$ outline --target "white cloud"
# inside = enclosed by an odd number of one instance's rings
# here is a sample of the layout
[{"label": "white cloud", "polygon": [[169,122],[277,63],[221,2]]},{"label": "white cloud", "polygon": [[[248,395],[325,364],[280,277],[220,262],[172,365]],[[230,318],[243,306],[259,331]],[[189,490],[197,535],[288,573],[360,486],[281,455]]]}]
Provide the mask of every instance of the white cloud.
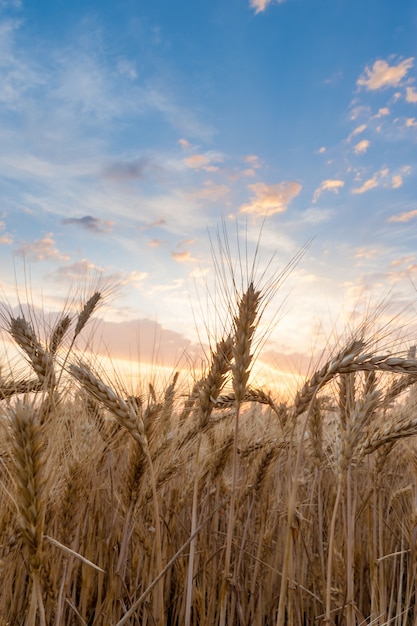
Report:
[{"label": "white cloud", "polygon": [[396,65],[390,65],[384,60],[378,60],[373,64],[372,68],[366,67],[364,72],[357,81],[358,86],[364,87],[368,90],[376,90],[388,87],[394,87],[398,86],[407,73],[413,66],[415,58],[411,57],[400,62]]},{"label": "white cloud", "polygon": [[283,182],[276,184],[270,185],[260,182],[249,186],[249,188],[254,194],[250,202],[241,206],[239,210],[242,213],[246,213],[262,215],[271,215],[286,212],[288,203],[300,193],[302,186],[298,183],[293,181],[291,182]]},{"label": "white cloud", "polygon": [[329,179],[322,181],[319,187],[315,190],[312,202],[316,203],[321,194],[325,191],[331,191],[335,193],[339,193],[339,191],[345,184],[343,180],[333,179]]}]

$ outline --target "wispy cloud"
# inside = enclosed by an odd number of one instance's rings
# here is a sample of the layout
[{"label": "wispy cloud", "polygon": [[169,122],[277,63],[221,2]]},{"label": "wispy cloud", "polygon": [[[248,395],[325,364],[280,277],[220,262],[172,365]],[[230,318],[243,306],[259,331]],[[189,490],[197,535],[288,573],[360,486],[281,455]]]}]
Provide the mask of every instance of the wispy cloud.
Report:
[{"label": "wispy cloud", "polygon": [[375,173],[371,178],[367,180],[360,186],[352,189],[352,194],[361,194],[366,192],[378,186],[382,179],[386,178],[389,172],[389,168],[383,168]]},{"label": "wispy cloud", "polygon": [[337,194],[341,188],[343,188],[344,184],[345,184],[343,180],[335,179],[328,179],[321,182],[319,187],[315,190],[312,202],[316,203],[321,194],[325,191],[331,191]]},{"label": "wispy cloud", "polygon": [[68,218],[62,220],[62,224],[67,225],[74,225],[79,226],[85,229],[98,234],[111,232],[115,223],[114,221],[108,220],[101,220],[88,215],[81,218]]},{"label": "wispy cloud", "polygon": [[367,128],[367,125],[365,124],[363,124],[355,128],[351,134],[353,136],[360,134]]},{"label": "wispy cloud", "polygon": [[13,239],[11,235],[7,232],[3,232],[2,234],[2,231],[6,231],[6,225],[4,221],[0,219],[0,245],[9,245],[13,243]]},{"label": "wispy cloud", "polygon": [[69,260],[69,256],[62,255],[56,247],[55,241],[53,237],[53,233],[48,233],[41,239],[31,242],[27,242],[18,247],[15,251],[16,255],[21,256],[33,261],[40,261],[54,259],[54,260],[65,261]]},{"label": "wispy cloud", "polygon": [[282,182],[277,184],[269,185],[261,182],[249,185],[249,189],[254,193],[250,202],[241,206],[238,212],[243,213],[263,215],[271,215],[285,212],[289,203],[300,193],[302,187],[298,182]]},{"label": "wispy cloud", "polygon": [[278,3],[280,4],[284,2],[286,0],[250,0],[250,7],[255,9],[255,14],[265,11],[268,5],[274,2],[274,3]]},{"label": "wispy cloud", "polygon": [[197,169],[202,169],[206,171],[213,172],[219,169],[217,165],[213,165],[213,163],[219,163],[223,161],[222,155],[214,153],[208,153],[204,154],[195,154],[185,158],[184,161],[188,168],[199,170]]},{"label": "wispy cloud", "polygon": [[261,163],[260,159],[257,155],[251,154],[250,155],[246,155],[244,158],[245,163],[249,164],[252,168],[257,169],[261,168]]},{"label": "wispy cloud", "polygon": [[206,180],[202,188],[192,191],[186,195],[190,200],[203,200],[211,202],[215,202],[224,198],[230,193],[230,189],[227,185],[223,184],[216,184],[210,180]]},{"label": "wispy cloud", "polygon": [[362,154],[366,152],[370,145],[370,141],[366,139],[364,139],[357,143],[353,148],[353,152],[356,154]]},{"label": "wispy cloud", "polygon": [[412,210],[410,211],[401,213],[401,214],[390,216],[392,217],[388,218],[388,222],[392,222],[405,223],[416,218],[417,218],[417,210]]},{"label": "wispy cloud", "polygon": [[190,251],[178,251],[176,252],[171,252],[171,255],[174,260],[180,263],[185,263],[196,262],[197,259],[196,259],[192,256]]},{"label": "wispy cloud", "polygon": [[366,67],[363,74],[359,78],[357,81],[357,85],[368,90],[377,90],[388,87],[394,87],[398,86],[407,73],[413,66],[415,58],[411,57],[401,61],[396,65],[390,65],[384,60],[378,60],[374,62],[372,68]]},{"label": "wispy cloud", "polygon": [[117,161],[107,165],[103,169],[103,177],[112,181],[121,183],[129,181],[142,180],[146,177],[146,170],[151,167],[155,170],[156,166],[148,159],[143,157],[142,158],[134,159],[130,161]]}]

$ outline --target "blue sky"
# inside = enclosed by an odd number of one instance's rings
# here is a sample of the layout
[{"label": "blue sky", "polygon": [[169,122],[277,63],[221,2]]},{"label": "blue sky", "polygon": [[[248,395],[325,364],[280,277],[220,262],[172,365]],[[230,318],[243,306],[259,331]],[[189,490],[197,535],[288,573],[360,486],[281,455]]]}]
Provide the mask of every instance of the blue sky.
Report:
[{"label": "blue sky", "polygon": [[126,285],[107,313],[114,328],[106,340],[117,356],[128,356],[113,336],[132,336],[132,327],[147,328],[152,320],[169,364],[185,346],[198,340],[195,320],[211,316],[202,293],[218,289],[208,231],[216,242],[216,229],[227,224],[233,256],[236,224],[253,247],[266,215],[259,255],[266,263],[275,252],[274,267],[278,272],[312,236],[314,241],[271,305],[271,319],[286,297],[283,315],[266,348],[270,366],[281,367],[284,354],[295,360],[327,340],[336,319],[345,324],[362,302],[376,301],[388,293],[397,313],[408,303],[414,313],[417,252],[417,6],[414,1],[346,0],[212,0],[135,2],[131,0],[27,2],[0,0],[0,225],[1,285],[6,296],[13,300],[14,273],[29,272],[34,294],[42,293],[44,306],[59,311],[69,285],[90,273],[115,278]]}]

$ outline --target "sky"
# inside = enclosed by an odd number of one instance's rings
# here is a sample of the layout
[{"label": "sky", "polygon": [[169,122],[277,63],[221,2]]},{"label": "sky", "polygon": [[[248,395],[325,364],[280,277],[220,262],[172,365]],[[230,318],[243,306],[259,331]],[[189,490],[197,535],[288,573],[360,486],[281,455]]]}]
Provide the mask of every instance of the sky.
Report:
[{"label": "sky", "polygon": [[69,290],[90,276],[121,286],[107,306],[97,351],[107,351],[115,359],[155,361],[172,369],[184,358],[191,364],[201,342],[214,341],[222,331],[221,304],[226,290],[233,300],[233,289],[221,280],[221,252],[227,247],[238,283],[241,279],[239,258],[243,260],[243,285],[257,248],[256,278],[261,285],[278,276],[306,245],[303,255],[268,303],[257,346],[267,383],[297,369],[347,324],[385,297],[399,326],[415,314],[417,273],[417,6],[414,0],[383,2],[379,0],[163,0],[71,0],[0,0],[0,283],[3,296],[12,303],[17,286],[24,301],[24,285],[29,282],[34,302],[51,311],[61,311]]}]

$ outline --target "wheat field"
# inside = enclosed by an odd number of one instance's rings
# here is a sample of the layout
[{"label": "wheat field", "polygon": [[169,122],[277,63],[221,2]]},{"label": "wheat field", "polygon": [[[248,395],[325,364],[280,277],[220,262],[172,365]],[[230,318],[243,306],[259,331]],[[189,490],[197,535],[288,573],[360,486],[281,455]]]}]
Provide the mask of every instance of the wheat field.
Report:
[{"label": "wheat field", "polygon": [[414,349],[404,346],[396,352],[376,351],[364,325],[310,375],[289,402],[251,385],[254,340],[268,291],[251,280],[230,300],[230,326],[214,343],[202,375],[189,390],[176,371],[162,392],[151,383],[138,395],[132,395],[120,380],[112,383],[95,365],[95,359],[77,349],[77,339],[93,317],[104,294],[95,290],[74,315],[64,311],[48,329],[24,311],[17,317],[9,306],[2,307],[2,327],[19,350],[27,370],[3,363],[1,380],[0,463],[0,625],[6,625],[201,626],[410,625],[417,624],[417,452],[415,435],[417,431],[417,362]]}]

